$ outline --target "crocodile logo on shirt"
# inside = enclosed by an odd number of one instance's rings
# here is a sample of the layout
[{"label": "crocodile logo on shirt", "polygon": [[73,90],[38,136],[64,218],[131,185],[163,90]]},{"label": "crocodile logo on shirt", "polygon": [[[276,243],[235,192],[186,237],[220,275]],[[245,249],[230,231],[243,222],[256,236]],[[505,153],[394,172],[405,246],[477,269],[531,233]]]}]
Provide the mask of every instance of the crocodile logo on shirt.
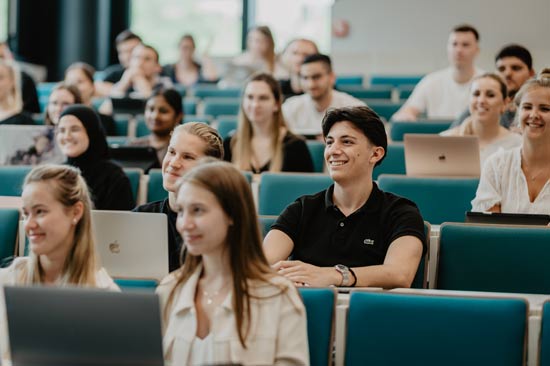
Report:
[{"label": "crocodile logo on shirt", "polygon": [[374,240],[372,239],[364,239],[363,243],[367,245],[374,245]]}]

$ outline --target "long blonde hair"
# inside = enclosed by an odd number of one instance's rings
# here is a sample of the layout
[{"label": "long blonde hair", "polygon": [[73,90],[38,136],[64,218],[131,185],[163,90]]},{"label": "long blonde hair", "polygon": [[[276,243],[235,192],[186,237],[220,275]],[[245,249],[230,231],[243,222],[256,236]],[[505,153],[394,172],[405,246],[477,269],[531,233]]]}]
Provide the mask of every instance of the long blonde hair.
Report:
[{"label": "long blonde hair", "polygon": [[270,74],[264,73],[260,73],[254,75],[248,80],[243,89],[243,101],[242,99],[238,120],[238,125],[237,130],[231,141],[232,161],[240,170],[252,170],[252,166],[251,161],[254,154],[251,142],[253,135],[252,123],[244,111],[243,105],[244,97],[244,91],[250,82],[260,81],[266,83],[269,87],[274,97],[277,106],[277,110],[273,115],[273,120],[271,126],[271,158],[269,171],[274,172],[280,172],[283,164],[283,144],[284,132],[287,131],[286,124],[282,111],[282,93],[279,84]]},{"label": "long blonde hair", "polygon": [[[206,189],[214,195],[227,216],[231,218],[234,223],[228,228],[226,243],[233,280],[233,304],[235,312],[237,330],[241,344],[246,348],[245,343],[251,328],[250,300],[257,297],[253,295],[250,280],[258,280],[267,283],[275,274],[269,265],[262,249],[262,239],[251,190],[250,185],[242,173],[229,163],[221,161],[208,161],[200,164],[189,171],[181,178],[177,193],[182,184],[191,184]],[[177,282],[168,297],[164,314],[168,316],[169,311],[180,286],[188,280],[195,272],[202,262],[202,256],[197,256],[187,253],[183,264],[177,273]],[[281,293],[288,289],[280,287]]]},{"label": "long blonde hair", "polygon": [[[98,262],[92,229],[91,214],[92,205],[87,185],[76,167],[65,165],[52,165],[48,164],[35,167],[26,176],[23,187],[33,183],[42,182],[48,182],[55,199],[67,208],[72,207],[78,202],[83,202],[83,213],[75,228],[74,242],[67,256],[63,267],[61,280],[63,284],[72,284],[92,287],[96,285],[95,275],[98,268]],[[21,281],[28,284],[42,283],[42,269],[37,256],[31,252],[29,264],[24,272],[23,270]]]},{"label": "long blonde hair", "polygon": [[10,99],[9,103],[18,113],[22,111],[23,105],[21,90],[21,74],[19,68],[15,62],[8,60],[0,59],[0,67],[5,67],[12,81],[12,87],[9,93]]}]

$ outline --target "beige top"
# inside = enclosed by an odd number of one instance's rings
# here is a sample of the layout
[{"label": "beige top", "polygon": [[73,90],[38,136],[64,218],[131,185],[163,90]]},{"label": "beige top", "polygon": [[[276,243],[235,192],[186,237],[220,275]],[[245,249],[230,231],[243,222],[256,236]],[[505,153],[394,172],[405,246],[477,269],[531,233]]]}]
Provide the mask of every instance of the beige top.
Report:
[{"label": "beige top", "polygon": [[[232,363],[246,365],[309,365],[309,354],[305,308],[297,291],[290,281],[280,276],[275,276],[268,282],[254,281],[251,285],[251,290],[254,297],[251,301],[251,327],[246,350],[240,343],[236,327],[235,313],[232,300],[233,294],[229,294],[225,300],[216,310],[212,319],[210,333],[212,345],[211,361],[215,363]],[[192,362],[190,356],[200,352],[195,341],[197,325],[195,303],[194,305],[195,292],[202,268],[200,266],[191,277],[178,288],[171,307],[166,310],[166,303],[169,295],[176,283],[178,271],[171,274],[163,280],[157,289],[165,319],[163,344],[166,365],[187,365]],[[195,363],[196,358],[192,357]]]},{"label": "beige top", "polygon": [[[7,320],[7,316],[5,306],[3,286],[11,286],[22,285],[19,279],[22,271],[29,263],[29,257],[17,257],[9,267],[0,269],[0,351],[0,355],[2,355],[2,365],[11,365],[11,358],[9,352],[9,344]],[[96,288],[105,289],[113,291],[121,291],[103,267],[96,272]],[[64,286],[59,280],[59,286]]]}]

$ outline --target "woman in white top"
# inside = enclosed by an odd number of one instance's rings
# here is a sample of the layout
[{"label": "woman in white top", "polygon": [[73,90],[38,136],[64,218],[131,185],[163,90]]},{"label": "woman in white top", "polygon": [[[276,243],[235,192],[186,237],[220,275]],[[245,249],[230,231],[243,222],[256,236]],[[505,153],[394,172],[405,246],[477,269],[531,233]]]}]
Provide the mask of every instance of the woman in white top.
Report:
[{"label": "woman in white top", "polygon": [[506,109],[508,103],[507,90],[506,85],[498,75],[491,73],[486,73],[474,79],[470,89],[469,106],[470,116],[459,126],[441,133],[444,136],[477,136],[479,141],[481,166],[489,156],[502,149],[508,149],[521,145],[522,139],[520,135],[510,131],[500,125],[500,118]]},{"label": "woman in white top", "polygon": [[241,172],[227,162],[205,162],[192,169],[181,180],[181,185],[177,191],[176,205],[178,213],[177,228],[182,236],[187,252],[183,266],[163,280],[156,291],[160,294],[164,322],[164,345],[166,365],[237,364],[248,365],[309,365],[309,359],[305,309],[298,293],[290,281],[276,274],[268,264],[261,247],[261,237],[249,183]]},{"label": "woman in white top", "polygon": [[[80,286],[118,290],[118,287],[104,269],[99,267],[92,231],[91,214],[91,203],[87,186],[77,169],[70,166],[54,165],[42,165],[32,169],[25,179],[22,196],[25,233],[29,240],[30,252],[29,256],[16,258],[9,267],[0,269],[0,286],[31,285],[64,286]],[[9,359],[6,318],[4,306],[3,291],[0,292],[0,345],[3,360]]]},{"label": "woman in white top", "polygon": [[472,210],[496,212],[550,214],[550,69],[544,69],[538,77],[525,83],[516,95],[515,100],[518,110],[516,115],[523,137],[522,146],[498,153],[490,157],[483,168],[475,199],[472,202]]}]

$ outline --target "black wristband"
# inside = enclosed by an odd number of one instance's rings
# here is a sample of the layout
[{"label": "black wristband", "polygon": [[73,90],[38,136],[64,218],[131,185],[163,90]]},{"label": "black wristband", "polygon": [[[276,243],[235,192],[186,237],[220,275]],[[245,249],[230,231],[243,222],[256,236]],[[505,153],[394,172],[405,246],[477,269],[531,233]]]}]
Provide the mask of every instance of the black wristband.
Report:
[{"label": "black wristband", "polygon": [[355,286],[357,282],[357,277],[354,271],[350,268],[348,268],[354,279],[352,285],[351,283],[350,287],[355,287]]}]

